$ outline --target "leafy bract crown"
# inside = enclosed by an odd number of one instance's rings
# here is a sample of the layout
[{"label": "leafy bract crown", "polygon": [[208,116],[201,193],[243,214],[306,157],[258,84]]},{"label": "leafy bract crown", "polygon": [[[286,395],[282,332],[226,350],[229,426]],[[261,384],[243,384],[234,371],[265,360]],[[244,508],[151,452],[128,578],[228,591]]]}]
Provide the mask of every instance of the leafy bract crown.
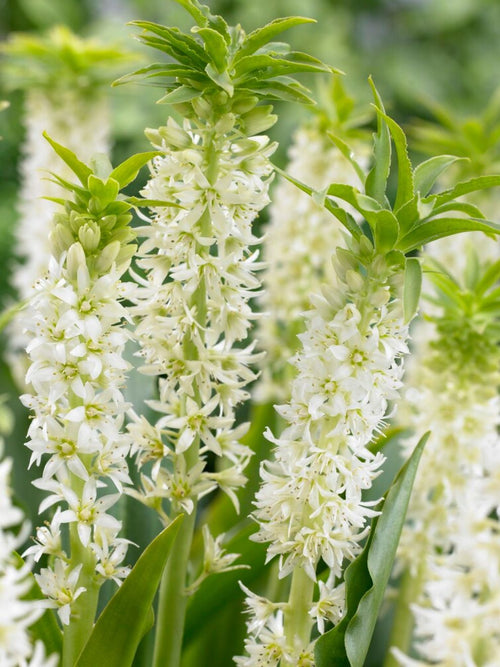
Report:
[{"label": "leafy bract crown", "polygon": [[46,34],[41,36],[24,33],[13,34],[1,47],[1,51],[4,55],[2,66],[2,81],[7,90],[41,88],[50,92],[54,90],[60,91],[67,86],[88,93],[107,84],[120,73],[125,63],[137,56],[117,46],[107,46],[92,38],[86,39],[80,38],[65,26],[55,26]]},{"label": "leafy bract crown", "polygon": [[214,103],[226,107],[223,111],[244,112],[248,106],[253,107],[260,99],[293,101],[314,104],[307,88],[296,80],[293,75],[302,72],[331,72],[336,71],[310,55],[292,50],[288,44],[272,40],[280,33],[299,24],[315,22],[310,18],[290,17],[277,19],[247,35],[240,25],[232,27],[220,16],[211,14],[208,7],[193,0],[175,0],[187,10],[196,22],[189,35],[174,27],[168,27],[145,21],[135,21],[131,24],[144,30],[139,36],[140,41],[168,55],[174,62],[161,62],[152,64],[122,78],[117,83],[142,79],[166,89],[167,94],[158,101],[173,104],[184,104],[183,113],[189,113],[189,102],[201,97],[212,98]]},{"label": "leafy bract crown", "polygon": [[[500,175],[485,175],[458,182],[451,188],[433,193],[433,188],[440,174],[461,158],[451,155],[442,155],[431,158],[414,167],[409,157],[407,139],[401,127],[386,114],[382,101],[374,85],[371,81],[375,101],[374,106],[377,116],[377,131],[374,135],[372,167],[367,174],[355,160],[345,144],[343,150],[357,172],[362,186],[358,188],[350,185],[335,183],[319,192],[284,173],[286,178],[311,195],[337,218],[357,241],[368,240],[379,254],[385,255],[389,263],[401,266],[405,271],[404,307],[406,319],[412,318],[418,303],[421,283],[421,271],[419,259],[408,256],[432,241],[458,233],[469,231],[481,231],[491,235],[500,234],[500,224],[487,220],[479,208],[460,199],[464,195],[500,185]],[[353,217],[344,202],[359,212],[363,220],[360,225]],[[395,181],[396,187],[395,198],[390,193]],[[394,145],[396,160],[391,159]],[[335,141],[341,148],[342,142]]]}]

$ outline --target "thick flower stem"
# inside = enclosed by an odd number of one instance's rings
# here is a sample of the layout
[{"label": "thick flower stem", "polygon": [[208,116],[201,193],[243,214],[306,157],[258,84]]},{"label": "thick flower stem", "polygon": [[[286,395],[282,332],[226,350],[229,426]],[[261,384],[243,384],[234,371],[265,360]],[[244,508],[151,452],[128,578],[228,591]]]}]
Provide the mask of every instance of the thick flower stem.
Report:
[{"label": "thick flower stem", "polygon": [[404,653],[408,653],[410,647],[414,623],[414,618],[410,606],[419,596],[421,587],[422,571],[422,567],[420,567],[416,575],[413,577],[409,570],[406,570],[402,577],[398,600],[396,607],[393,625],[389,642],[389,649],[385,659],[383,667],[398,667],[400,663],[396,659],[390,650],[392,647],[400,649]]},{"label": "thick flower stem", "polygon": [[[298,645],[305,647],[309,645],[312,622],[309,612],[312,605],[314,589],[314,583],[301,567],[296,567],[293,573],[291,586],[288,603],[285,613],[284,620],[284,629],[287,640],[287,645],[291,646]],[[282,667],[294,667],[293,663],[284,663]]]},{"label": "thick flower stem", "polygon": [[158,608],[157,631],[153,662],[154,667],[178,667],[180,663],[187,601],[188,597],[185,591],[187,570],[196,516],[196,503],[190,515],[186,516],[177,536],[175,546],[168,560],[161,582]]},{"label": "thick flower stem", "polygon": [[87,589],[75,601],[72,606],[70,621],[69,625],[64,626],[63,641],[62,667],[74,667],[80,654],[88,639],[92,630],[97,610],[100,586],[95,577],[95,557],[87,547],[83,546],[78,535],[76,524],[72,524],[70,528],[71,554],[72,563],[76,566],[82,564],[78,585]]}]

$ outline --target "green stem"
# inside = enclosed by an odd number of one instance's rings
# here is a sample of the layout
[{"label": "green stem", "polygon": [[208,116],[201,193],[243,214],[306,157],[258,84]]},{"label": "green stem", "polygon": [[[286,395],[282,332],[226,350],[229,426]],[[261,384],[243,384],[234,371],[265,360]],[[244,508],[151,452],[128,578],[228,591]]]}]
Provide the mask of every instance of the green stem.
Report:
[{"label": "green stem", "polygon": [[[315,584],[301,567],[296,567],[293,573],[289,598],[284,618],[284,630],[288,645],[293,646],[299,645],[305,647],[309,646],[312,624],[312,620],[309,614],[309,611],[312,605],[314,589]],[[293,663],[283,663],[283,667],[294,667]]]},{"label": "green stem", "polygon": [[411,644],[414,620],[410,605],[416,602],[421,592],[423,573],[423,567],[420,566],[415,576],[412,576],[409,570],[406,570],[402,577],[389,643],[388,650],[383,667],[398,667],[400,664],[389,650],[393,647],[400,649],[404,653],[408,653]]},{"label": "green stem", "polygon": [[153,662],[153,667],[177,667],[180,663],[183,639],[186,607],[188,598],[185,591],[187,571],[196,516],[196,503],[191,514],[185,517],[176,539],[175,546],[169,558],[161,580],[158,608],[157,633],[155,642]]},{"label": "green stem", "polygon": [[100,586],[95,577],[95,558],[92,552],[82,544],[78,535],[76,522],[70,525],[71,563],[73,567],[82,564],[81,570],[77,586],[82,586],[86,589],[75,601],[72,605],[70,621],[69,625],[64,626],[63,635],[62,667],[74,667],[78,657],[91,634],[97,610],[99,592]]}]

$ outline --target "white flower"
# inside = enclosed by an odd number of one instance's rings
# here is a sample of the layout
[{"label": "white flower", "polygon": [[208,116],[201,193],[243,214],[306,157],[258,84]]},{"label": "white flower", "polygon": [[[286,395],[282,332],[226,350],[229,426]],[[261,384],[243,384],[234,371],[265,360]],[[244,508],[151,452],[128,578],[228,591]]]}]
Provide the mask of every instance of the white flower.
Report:
[{"label": "white flower", "polygon": [[[274,459],[261,464],[262,485],[256,495],[254,516],[260,527],[252,539],[268,543],[267,560],[279,554],[279,577],[285,577],[299,567],[315,582],[317,565],[322,561],[331,569],[328,582],[320,582],[319,598],[309,611],[322,633],[325,620],[338,621],[343,609],[343,587],[335,589],[335,579],[340,577],[347,561],[352,561],[361,549],[360,543],[369,531],[369,519],[378,513],[372,508],[376,502],[363,500],[363,491],[370,488],[384,460],[382,453],[372,454],[368,446],[375,433],[381,428],[401,385],[402,367],[401,357],[407,350],[408,327],[404,322],[399,294],[400,278],[373,249],[363,251],[354,244],[350,251],[344,250],[334,263],[337,273],[338,289],[324,288],[323,294],[312,298],[312,309],[307,314],[307,329],[300,336],[302,347],[293,360],[297,373],[292,385],[290,403],[276,408],[287,424],[279,438],[267,432],[266,437],[275,444]],[[300,643],[293,648],[296,656],[310,649]],[[355,267],[360,271],[356,280],[350,273]],[[250,641],[247,651],[257,650]],[[299,638],[287,638],[291,643]]]},{"label": "white flower", "polygon": [[68,625],[70,620],[71,608],[71,604],[85,591],[85,587],[78,587],[78,581],[82,565],[79,565],[71,569],[71,566],[60,559],[55,561],[54,569],[42,568],[39,574],[34,575],[42,592],[48,599],[48,604],[52,607],[56,608],[61,621],[64,625]]},{"label": "white flower", "polygon": [[[150,179],[142,193],[148,198],[179,203],[179,207],[152,207],[150,224],[137,230],[142,239],[138,263],[146,277],[136,276],[138,286],[132,298],[137,325],[136,334],[144,364],[140,371],[158,377],[159,397],[147,404],[160,415],[150,423],[133,413],[129,431],[134,437],[134,451],[140,469],[149,459],[154,461],[151,471],[142,472],[143,492],[130,491],[162,514],[162,499],[172,500],[172,512],[182,509],[191,513],[199,497],[220,486],[237,506],[236,490],[245,482],[243,470],[249,458],[249,450],[238,442],[243,430],[234,428],[236,408],[249,396],[245,386],[257,376],[249,367],[259,359],[252,346],[234,345],[246,339],[255,316],[248,301],[257,295],[260,284],[255,275],[260,266],[253,248],[259,240],[252,234],[252,221],[268,201],[269,176],[272,170],[268,158],[275,148],[266,137],[243,138],[234,128],[233,118],[227,133],[223,123],[218,123],[217,128],[184,120],[182,128],[171,118],[166,127],[150,133],[154,146],[162,153],[153,160]],[[205,460],[209,451],[230,462],[213,473],[204,472]],[[195,465],[186,466],[186,456],[193,448],[197,448],[198,456]]]}]

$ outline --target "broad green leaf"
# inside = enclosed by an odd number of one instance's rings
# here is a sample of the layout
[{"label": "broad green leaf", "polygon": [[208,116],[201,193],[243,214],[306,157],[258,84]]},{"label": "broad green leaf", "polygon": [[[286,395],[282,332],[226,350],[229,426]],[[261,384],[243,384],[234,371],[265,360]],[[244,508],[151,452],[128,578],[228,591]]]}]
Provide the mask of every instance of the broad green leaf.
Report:
[{"label": "broad green leaf", "polygon": [[370,219],[366,218],[369,223],[376,222],[373,231],[375,246],[378,251],[385,253],[391,250],[395,245],[397,241],[399,233],[399,226],[398,221],[394,214],[388,210],[381,210],[370,214]]},{"label": "broad green leaf", "polygon": [[277,58],[270,55],[264,54],[251,55],[239,60],[235,67],[235,76],[240,77],[254,70],[266,70],[266,78],[300,72],[330,72],[332,68],[326,67],[321,61],[303,54],[294,52],[287,54],[285,58]]},{"label": "broad green leaf", "polygon": [[500,234],[500,224],[491,221],[479,219],[455,218],[437,218],[425,222],[415,227],[398,241],[397,248],[406,254],[421,247],[429,242],[461,232],[472,231],[482,231],[491,234]]},{"label": "broad green leaf", "polygon": [[257,29],[249,34],[243,43],[236,56],[235,62],[243,57],[254,53],[263,46],[273,40],[275,36],[288,29],[298,25],[309,23],[316,23],[314,19],[302,17],[295,16],[276,19],[261,28]]},{"label": "broad green leaf", "polygon": [[88,181],[88,189],[91,195],[99,200],[103,209],[110,203],[115,200],[119,192],[120,188],[118,181],[112,178],[109,179],[105,182],[93,174],[90,174]]},{"label": "broad green leaf", "polygon": [[128,158],[123,162],[112,170],[109,177],[117,181],[122,189],[129,184],[134,181],[138,174],[140,169],[152,159],[162,153],[155,151],[150,151],[136,154]]},{"label": "broad green leaf", "polygon": [[415,168],[414,173],[415,190],[420,193],[424,197],[429,193],[438,177],[450,166],[456,162],[464,159],[451,155],[440,155],[431,158],[421,163]]},{"label": "broad green leaf", "polygon": [[227,55],[228,51],[226,42],[223,36],[217,31],[207,27],[196,27],[191,30],[195,33],[200,35],[204,41],[206,50],[215,67],[219,72],[223,72],[227,66]]},{"label": "broad green leaf", "polygon": [[348,567],[345,573],[347,608],[345,616],[337,626],[318,638],[315,648],[316,667],[363,667],[383,597],[390,575],[406,513],[419,461],[425,444],[429,436],[428,432],[422,437],[410,458],[400,471],[390,488],[382,505],[381,514],[374,519],[369,538],[363,551]]},{"label": "broad green leaf", "polygon": [[296,102],[303,104],[315,104],[313,98],[309,96],[309,92],[307,88],[290,78],[280,76],[280,80],[276,79],[266,80],[255,80],[251,82],[245,82],[245,87],[250,92],[257,94],[260,98],[273,99]]},{"label": "broad green leaf", "polygon": [[366,194],[374,198],[383,206],[385,206],[386,196],[386,187],[391,165],[391,143],[389,130],[383,116],[385,110],[379,94],[370,76],[369,80],[375,100],[375,107],[383,113],[377,115],[377,132],[374,136],[374,165],[367,177],[365,187]]},{"label": "broad green leaf", "polygon": [[230,78],[227,71],[220,72],[210,63],[206,65],[205,71],[211,80],[224,90],[231,98],[234,92],[234,87]]},{"label": "broad green leaf", "polygon": [[378,115],[383,117],[389,128],[389,130],[395,145],[398,163],[398,174],[396,199],[394,205],[394,209],[396,212],[409,201],[413,199],[414,193],[414,185],[412,165],[408,155],[408,147],[405,134],[399,125],[379,108],[375,107]]},{"label": "broad green leaf", "polygon": [[44,131],[43,136],[50,144],[55,151],[76,175],[84,187],[87,187],[88,177],[92,174],[92,170],[87,165],[80,161],[74,153],[65,147],[55,141]]},{"label": "broad green leaf", "polygon": [[140,557],[128,576],[100,615],[88,640],[79,657],[75,667],[95,667],[100,664],[109,667],[131,667],[139,643],[151,621],[151,607],[171,549],[175,546],[175,538],[184,516],[179,516],[153,540]]},{"label": "broad green leaf", "polygon": [[195,89],[185,85],[183,85],[166,94],[166,95],[157,101],[158,104],[166,103],[167,104],[176,104],[186,102],[198,97],[202,94],[202,90]]},{"label": "broad green leaf", "polygon": [[420,297],[422,282],[422,268],[419,259],[413,257],[406,260],[406,264],[404,276],[403,299],[403,307],[405,323],[409,323],[417,311]]},{"label": "broad green leaf", "polygon": [[452,188],[439,193],[430,195],[422,201],[426,202],[434,202],[436,206],[449,202],[463,195],[482,190],[500,186],[500,175],[489,175],[487,176],[482,176],[459,183]]}]

